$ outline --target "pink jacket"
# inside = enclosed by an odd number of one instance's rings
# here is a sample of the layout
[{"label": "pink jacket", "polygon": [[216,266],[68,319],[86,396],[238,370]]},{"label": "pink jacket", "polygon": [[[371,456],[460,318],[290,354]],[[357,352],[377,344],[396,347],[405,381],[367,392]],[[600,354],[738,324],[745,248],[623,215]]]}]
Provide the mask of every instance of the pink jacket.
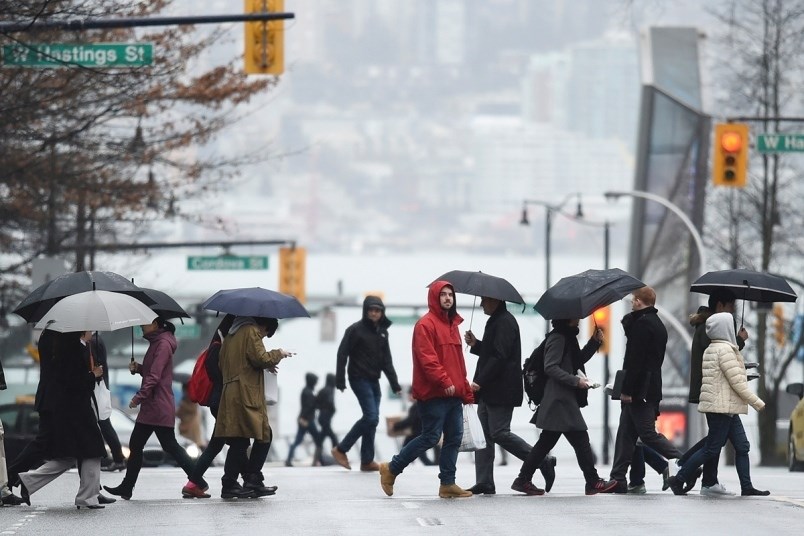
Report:
[{"label": "pink jacket", "polygon": [[175,401],[172,387],[173,375],[172,357],[178,345],[175,336],[169,331],[161,329],[143,336],[151,343],[138,370],[143,377],[140,389],[134,397],[134,401],[140,405],[140,410],[135,421],[143,424],[173,428],[175,424]]}]

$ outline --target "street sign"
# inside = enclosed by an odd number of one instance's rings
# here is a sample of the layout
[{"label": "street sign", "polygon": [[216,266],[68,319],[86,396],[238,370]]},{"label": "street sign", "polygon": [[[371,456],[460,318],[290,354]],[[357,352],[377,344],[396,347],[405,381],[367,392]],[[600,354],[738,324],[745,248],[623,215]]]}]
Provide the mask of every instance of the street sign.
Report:
[{"label": "street sign", "polygon": [[268,270],[268,256],[188,256],[187,261],[187,270]]},{"label": "street sign", "polygon": [[201,335],[201,329],[200,325],[196,324],[184,324],[176,323],[174,336],[178,339],[182,340],[187,339],[199,339]]},{"label": "street sign", "polygon": [[757,137],[757,148],[760,153],[793,152],[804,152],[804,134],[759,134]]},{"label": "street sign", "polygon": [[71,67],[78,66],[94,68],[138,67],[151,65],[153,60],[153,45],[149,43],[41,43],[22,45],[2,45],[2,64],[8,66],[36,68]]}]

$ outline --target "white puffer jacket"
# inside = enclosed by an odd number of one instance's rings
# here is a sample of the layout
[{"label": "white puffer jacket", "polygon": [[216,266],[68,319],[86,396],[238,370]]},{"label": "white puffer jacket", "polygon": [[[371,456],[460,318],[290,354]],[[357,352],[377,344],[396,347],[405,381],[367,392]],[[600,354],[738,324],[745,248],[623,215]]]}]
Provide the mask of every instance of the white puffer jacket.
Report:
[{"label": "white puffer jacket", "polygon": [[749,389],[744,361],[737,346],[732,314],[723,312],[712,315],[706,320],[706,333],[711,342],[703,354],[703,378],[698,409],[700,413],[737,414],[747,414],[749,404],[759,412],[766,404]]}]

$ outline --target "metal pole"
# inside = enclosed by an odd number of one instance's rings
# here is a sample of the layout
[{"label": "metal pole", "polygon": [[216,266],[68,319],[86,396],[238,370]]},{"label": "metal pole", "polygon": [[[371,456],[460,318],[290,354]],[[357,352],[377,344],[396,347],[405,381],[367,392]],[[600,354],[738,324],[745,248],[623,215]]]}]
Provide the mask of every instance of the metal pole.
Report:
[{"label": "metal pole", "polygon": [[[545,291],[550,288],[551,280],[550,274],[551,260],[551,248],[552,210],[550,206],[546,204],[545,229],[545,259],[546,263],[545,270]],[[550,320],[545,317],[545,333],[550,332]]]},{"label": "metal pole", "polygon": [[[603,463],[607,465],[609,462],[610,429],[609,424],[609,400],[604,388],[603,421],[603,442],[602,453]],[[604,269],[609,269],[610,239],[610,225],[607,220],[604,224]],[[609,352],[604,353],[604,386],[609,384],[610,379]],[[603,336],[610,337],[610,333]],[[609,325],[611,325],[611,319],[609,319]]]},{"label": "metal pole", "polygon": [[27,22],[0,23],[0,32],[8,33],[17,32],[33,32],[52,29],[78,31],[92,29],[105,29],[139,27],[170,26],[204,24],[232,22],[245,22],[283,20],[296,18],[294,13],[275,13],[264,12],[256,13],[221,15],[161,17],[133,17],[114,19],[104,19],[42,20]]}]

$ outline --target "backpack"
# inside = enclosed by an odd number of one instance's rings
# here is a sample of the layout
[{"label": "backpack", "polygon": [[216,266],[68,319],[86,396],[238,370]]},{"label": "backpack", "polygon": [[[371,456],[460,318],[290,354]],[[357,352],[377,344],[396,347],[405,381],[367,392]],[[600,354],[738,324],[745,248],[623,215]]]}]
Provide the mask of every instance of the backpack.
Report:
[{"label": "backpack", "polygon": [[213,389],[213,382],[206,369],[206,362],[209,351],[214,344],[221,345],[216,341],[202,351],[197,358],[190,378],[188,382],[188,395],[190,399],[202,406],[209,406],[210,399]]},{"label": "backpack", "polygon": [[528,399],[528,405],[531,409],[535,409],[541,402],[543,398],[547,381],[547,376],[544,370],[544,361],[546,338],[533,351],[531,355],[525,360],[522,371],[523,377],[524,390]]}]

